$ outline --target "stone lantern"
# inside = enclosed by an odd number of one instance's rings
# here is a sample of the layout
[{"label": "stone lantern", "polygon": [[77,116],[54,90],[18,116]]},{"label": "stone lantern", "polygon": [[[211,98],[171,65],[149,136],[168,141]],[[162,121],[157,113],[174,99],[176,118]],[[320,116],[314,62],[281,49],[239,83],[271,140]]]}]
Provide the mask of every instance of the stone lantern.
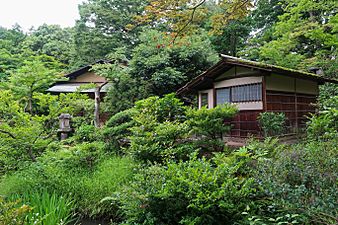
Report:
[{"label": "stone lantern", "polygon": [[70,126],[70,122],[71,116],[70,114],[61,114],[59,117],[59,128],[58,133],[60,133],[61,139],[62,140],[63,140],[67,139],[69,134],[72,130]]}]

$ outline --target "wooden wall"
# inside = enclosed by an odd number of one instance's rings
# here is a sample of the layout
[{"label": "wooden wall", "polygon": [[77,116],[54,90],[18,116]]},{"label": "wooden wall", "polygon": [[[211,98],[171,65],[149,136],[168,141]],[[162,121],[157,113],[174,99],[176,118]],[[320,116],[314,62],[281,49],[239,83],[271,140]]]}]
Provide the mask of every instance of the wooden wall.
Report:
[{"label": "wooden wall", "polygon": [[[316,103],[316,95],[302,94],[297,94],[285,92],[271,91],[266,91],[266,106],[268,112],[284,112],[287,118],[287,122],[288,132],[294,132],[294,128],[305,128],[307,120],[306,116],[310,115],[310,113],[315,113],[316,108],[314,104]],[[257,118],[258,116],[264,110],[248,110],[246,111],[241,111],[231,120],[225,121],[226,124],[233,126],[229,134],[232,137],[249,137],[251,134],[257,137],[261,137],[262,133],[259,126]]]},{"label": "wooden wall", "polygon": [[295,128],[299,127],[300,128],[305,127],[307,119],[306,118],[310,113],[314,113],[316,109],[315,105],[316,101],[316,95],[293,93],[289,92],[271,91],[266,91],[267,111],[270,112],[284,112],[288,120],[287,121],[287,125],[291,133],[292,127]]},{"label": "wooden wall", "polygon": [[[251,70],[239,68],[232,68],[214,81],[214,87],[219,88],[233,86],[240,84],[263,82],[263,101],[257,102],[237,103],[238,107],[240,111],[236,117],[228,121],[224,122],[233,127],[228,135],[232,137],[247,137],[251,135],[261,137],[262,133],[257,118],[260,113],[265,111],[270,112],[281,112],[285,113],[287,120],[288,133],[296,132],[298,128],[306,127],[307,117],[311,113],[315,113],[316,108],[315,105],[317,96],[319,92],[317,81],[310,81],[273,73],[263,79],[261,74],[252,76],[253,71]],[[237,72],[243,74],[250,74],[250,77],[232,78],[234,79],[225,80],[226,77]],[[206,91],[210,94],[214,94],[211,89]],[[214,103],[211,99],[210,103]]]},{"label": "wooden wall", "polygon": [[71,79],[67,82],[72,83],[103,83],[107,81],[106,78],[103,77],[95,74],[96,73],[91,72],[87,72],[83,74],[82,74],[74,79]]},{"label": "wooden wall", "polygon": [[260,130],[257,119],[258,115],[263,111],[261,110],[249,110],[247,111],[239,111],[237,115],[231,120],[224,122],[228,125],[231,125],[232,127],[230,134],[231,137],[247,137],[251,135],[258,136],[260,136]]}]

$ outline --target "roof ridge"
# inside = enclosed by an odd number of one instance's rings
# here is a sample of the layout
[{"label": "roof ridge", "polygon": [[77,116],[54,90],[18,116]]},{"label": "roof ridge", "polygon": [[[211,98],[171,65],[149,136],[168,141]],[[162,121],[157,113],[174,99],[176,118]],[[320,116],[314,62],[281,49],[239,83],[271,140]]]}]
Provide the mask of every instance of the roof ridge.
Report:
[{"label": "roof ridge", "polygon": [[218,55],[222,58],[219,62],[215,64],[199,75],[195,77],[178,90],[177,92],[179,95],[196,84],[203,81],[204,78],[208,76],[209,77],[215,76],[215,70],[221,71],[219,70],[226,65],[239,66],[255,68],[261,70],[265,70],[265,71],[278,73],[285,76],[290,76],[295,78],[304,79],[308,79],[323,83],[325,82],[329,82],[338,84],[338,79],[327,78],[314,73],[307,72],[274,65],[261,62],[254,61],[240,58],[223,54]]},{"label": "roof ridge", "polygon": [[317,74],[309,72],[303,70],[299,70],[286,67],[275,65],[267,63],[250,60],[241,58],[228,55],[224,54],[220,54],[220,56],[221,58],[230,59],[238,61],[243,61],[249,63],[256,64],[254,65],[260,66],[269,67],[273,69],[274,68],[288,71],[301,73],[309,75],[318,77],[322,77]]}]

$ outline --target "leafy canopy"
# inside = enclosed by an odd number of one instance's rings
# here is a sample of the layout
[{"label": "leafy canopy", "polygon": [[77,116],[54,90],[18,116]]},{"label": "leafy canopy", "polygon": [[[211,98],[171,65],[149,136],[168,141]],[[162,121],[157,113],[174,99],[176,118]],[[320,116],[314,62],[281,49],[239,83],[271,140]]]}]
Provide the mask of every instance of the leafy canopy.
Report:
[{"label": "leafy canopy", "polygon": [[[208,17],[209,8],[207,6],[208,1],[204,0],[183,0],[155,1],[151,0],[145,8],[145,14],[136,18],[141,22],[147,22],[156,21],[160,23],[166,23],[170,30],[174,32],[175,36],[179,36],[188,31],[190,31],[199,26],[199,24]],[[243,18],[248,14],[253,5],[251,1],[233,0],[235,1],[222,0],[218,1],[210,1],[219,6],[218,11],[211,16],[211,21],[212,31],[215,33],[222,33],[223,26],[226,26],[229,21]]]}]

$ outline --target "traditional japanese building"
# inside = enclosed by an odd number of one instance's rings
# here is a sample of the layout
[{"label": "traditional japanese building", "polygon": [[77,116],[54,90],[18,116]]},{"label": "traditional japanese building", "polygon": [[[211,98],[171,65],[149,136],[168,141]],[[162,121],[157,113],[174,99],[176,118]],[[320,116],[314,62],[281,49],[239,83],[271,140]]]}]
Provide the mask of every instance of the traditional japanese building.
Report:
[{"label": "traditional japanese building", "polygon": [[[54,94],[67,93],[71,93],[79,91],[87,94],[93,99],[95,95],[95,88],[81,90],[80,87],[89,84],[94,84],[100,88],[101,99],[107,91],[110,84],[107,82],[106,78],[98,75],[91,71],[92,65],[88,65],[74,71],[70,73],[65,75],[65,78],[68,78],[68,80],[55,83],[52,87],[50,87],[47,91]],[[95,64],[109,63],[109,61],[103,60],[98,60]]]},{"label": "traditional japanese building", "polygon": [[316,111],[316,100],[319,93],[319,85],[329,82],[338,84],[338,80],[335,80],[323,78],[320,70],[313,70],[313,73],[294,70],[281,67],[242,59],[225,55],[221,55],[221,60],[216,64],[203,73],[192,80],[177,91],[178,95],[196,94],[198,97],[198,107],[206,106],[212,108],[220,104],[227,103],[235,104],[238,108],[239,112],[236,117],[229,121],[232,125],[230,135],[233,137],[247,137],[251,135],[260,136],[261,132],[257,119],[258,115],[262,112],[281,112],[285,113],[287,120],[288,132],[293,133],[306,125],[306,116]]},{"label": "traditional japanese building", "polygon": [[[109,117],[109,113],[100,113],[100,103],[103,99],[111,85],[106,78],[98,75],[95,72],[91,71],[92,65],[88,65],[81,68],[70,73],[65,75],[65,78],[69,78],[65,81],[59,81],[52,86],[46,91],[53,94],[70,93],[79,92],[83,94],[86,94],[95,101],[94,124],[98,126],[104,123]],[[110,63],[110,61],[104,60],[99,60],[94,64],[99,64]],[[85,88],[85,85],[90,85],[94,85],[94,88]]]}]

